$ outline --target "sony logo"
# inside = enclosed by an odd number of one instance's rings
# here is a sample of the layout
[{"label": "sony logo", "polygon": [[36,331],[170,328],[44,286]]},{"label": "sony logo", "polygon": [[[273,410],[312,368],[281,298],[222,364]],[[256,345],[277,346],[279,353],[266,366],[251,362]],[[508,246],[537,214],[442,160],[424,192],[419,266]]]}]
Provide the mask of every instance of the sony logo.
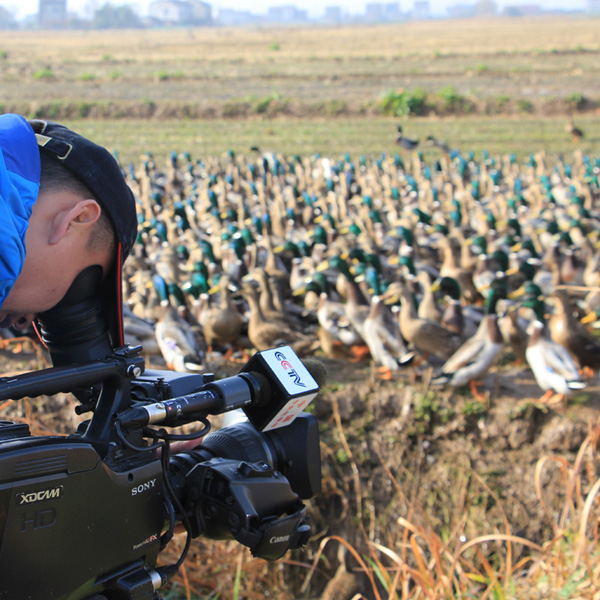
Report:
[{"label": "sony logo", "polygon": [[41,501],[60,498],[62,494],[62,490],[63,486],[58,486],[54,488],[42,490],[36,492],[22,493],[18,493],[16,497],[18,505],[23,505]]},{"label": "sony logo", "polygon": [[135,496],[154,487],[155,487],[156,482],[156,478],[144,483],[139,485],[133,488],[132,489],[132,496]]},{"label": "sony logo", "polygon": [[273,544],[277,543],[288,542],[290,537],[290,535],[285,535],[287,536],[274,536],[270,538],[269,543]]}]

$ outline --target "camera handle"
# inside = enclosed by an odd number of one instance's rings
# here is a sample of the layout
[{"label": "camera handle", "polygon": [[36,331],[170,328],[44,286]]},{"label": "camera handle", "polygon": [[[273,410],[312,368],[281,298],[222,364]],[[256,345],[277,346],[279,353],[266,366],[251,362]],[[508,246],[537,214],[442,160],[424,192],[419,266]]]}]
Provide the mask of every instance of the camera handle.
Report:
[{"label": "camera handle", "polygon": [[142,346],[124,346],[114,350],[113,354],[102,359],[71,366],[54,367],[10,377],[0,378],[0,400],[17,399],[70,392],[76,389],[90,388],[102,381],[102,388],[93,409],[94,413],[81,437],[95,446],[97,450],[108,445],[114,434],[112,426],[113,416],[119,412],[125,410],[130,404],[131,381],[144,372],[144,358],[138,355]]}]

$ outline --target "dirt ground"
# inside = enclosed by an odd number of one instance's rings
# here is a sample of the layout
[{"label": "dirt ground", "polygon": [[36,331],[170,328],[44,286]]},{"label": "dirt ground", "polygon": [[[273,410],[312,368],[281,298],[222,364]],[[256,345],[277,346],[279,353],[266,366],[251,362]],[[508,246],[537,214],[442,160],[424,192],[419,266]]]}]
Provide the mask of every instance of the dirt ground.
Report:
[{"label": "dirt ground", "polygon": [[[540,545],[552,536],[551,519],[561,511],[566,492],[560,464],[572,464],[581,445],[598,418],[600,387],[596,377],[580,395],[565,405],[545,406],[535,401],[542,395],[527,366],[504,362],[496,371],[489,374],[479,387],[486,400],[474,400],[469,389],[432,391],[427,384],[428,368],[407,368],[389,381],[379,380],[368,359],[358,363],[323,358],[329,380],[312,407],[320,422],[323,471],[323,492],[309,503],[316,534],[312,550],[303,556],[306,562],[314,555],[320,539],[337,534],[364,554],[369,539],[392,549],[398,548],[402,537],[399,516],[431,527],[438,532],[454,530],[460,522],[466,537],[502,532],[520,536]],[[1,417],[33,415],[35,432],[70,431],[81,418],[73,415],[72,402],[64,397],[34,401],[1,406]],[[45,366],[32,352],[14,353],[4,350],[0,359],[2,371],[13,372]],[[327,565],[313,577],[312,589],[323,589],[338,567],[337,549],[332,545],[326,549]],[[595,483],[598,466],[592,458],[586,462],[585,487]],[[236,372],[241,365],[229,363],[215,369],[218,378]],[[498,551],[491,544],[486,552]],[[525,549],[515,547],[516,556]],[[545,460],[544,469],[535,470]]]}]

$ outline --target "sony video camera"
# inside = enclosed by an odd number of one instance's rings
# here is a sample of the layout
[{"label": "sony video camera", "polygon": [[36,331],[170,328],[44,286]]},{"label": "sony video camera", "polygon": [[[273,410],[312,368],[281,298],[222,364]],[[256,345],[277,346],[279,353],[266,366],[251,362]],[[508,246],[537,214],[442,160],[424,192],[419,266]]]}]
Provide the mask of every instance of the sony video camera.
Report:
[{"label": "sony video camera", "polygon": [[[40,317],[42,338],[50,350],[54,367],[0,379],[0,401],[72,391],[80,403],[76,412],[91,414],[71,436],[32,436],[28,424],[0,420],[0,599],[63,600],[159,600],[159,589],[179,570],[193,537],[232,538],[249,547],[256,556],[272,561],[307,543],[311,532],[304,500],[320,492],[321,474],[318,426],[315,417],[302,411],[318,392],[319,367],[302,362],[288,346],[256,353],[236,376],[216,380],[209,374],[185,374],[146,369],[138,347],[111,348],[103,307],[88,290],[94,290],[98,274],[85,271],[58,306]],[[181,523],[188,533],[185,548],[175,564],[158,566],[159,556]],[[210,427],[207,417],[237,409],[243,409],[247,420],[208,434]],[[200,423],[200,432],[182,434],[179,425]],[[183,440],[188,451],[172,451],[171,443]]]}]

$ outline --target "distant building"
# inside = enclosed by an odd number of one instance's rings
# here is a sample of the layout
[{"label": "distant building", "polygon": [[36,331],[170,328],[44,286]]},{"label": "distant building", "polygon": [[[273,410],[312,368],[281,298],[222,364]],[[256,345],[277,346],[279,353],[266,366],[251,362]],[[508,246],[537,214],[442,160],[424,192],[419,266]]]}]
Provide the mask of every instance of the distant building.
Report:
[{"label": "distant building", "polygon": [[192,12],[191,7],[188,3],[181,0],[157,0],[149,5],[148,13],[150,17],[165,24],[179,24],[191,21]]},{"label": "distant building", "polygon": [[492,16],[497,14],[497,6],[493,0],[478,0],[474,7],[476,16]]},{"label": "distant building", "polygon": [[341,23],[343,21],[343,17],[342,8],[339,6],[326,6],[324,12],[324,16],[323,18],[325,22],[335,24]]},{"label": "distant building", "polygon": [[199,25],[208,25],[212,23],[212,6],[199,0],[157,0],[149,5],[148,13],[151,18],[166,25],[178,25],[182,24]]},{"label": "distant building", "polygon": [[503,14],[507,16],[514,16],[518,17],[523,16],[536,16],[541,14],[543,9],[538,5],[514,5],[510,6],[506,6],[503,11]]},{"label": "distant building", "polygon": [[600,0],[587,0],[587,3],[586,12],[590,14],[600,15]]},{"label": "distant building", "polygon": [[365,9],[365,20],[368,22],[381,22],[384,20],[383,13],[384,15],[383,3],[367,3]]},{"label": "distant building", "polygon": [[400,9],[400,4],[397,2],[389,2],[384,5],[384,19],[388,22],[393,21],[397,21],[402,19],[402,15]]},{"label": "distant building", "polygon": [[277,6],[268,8],[267,19],[270,23],[285,24],[301,23],[308,21],[308,15],[306,10],[300,10],[290,4],[286,6]]},{"label": "distant building", "polygon": [[66,0],[40,0],[39,5],[38,21],[41,29],[59,29],[64,28],[68,25],[68,20]]},{"label": "distant building", "polygon": [[241,26],[246,25],[259,23],[264,19],[248,11],[242,11],[231,9],[220,9],[216,19],[219,25],[227,27]]},{"label": "distant building", "polygon": [[400,11],[400,6],[398,2],[390,2],[386,3],[368,3],[366,6],[365,19],[369,22],[390,22],[397,21],[402,19],[402,15]]},{"label": "distant building", "polygon": [[458,5],[455,5],[448,7],[447,12],[448,17],[457,19],[464,18],[472,18],[475,14],[475,10],[474,5],[469,5],[462,4]]},{"label": "distant building", "polygon": [[425,19],[429,19],[431,16],[429,0],[417,0],[414,4],[412,15],[413,19],[421,20]]},{"label": "distant building", "polygon": [[17,26],[15,19],[13,15],[9,10],[2,6],[0,6],[0,30],[15,29]]},{"label": "distant building", "polygon": [[188,0],[192,10],[192,22],[195,24],[200,24],[207,25],[212,24],[213,19],[212,16],[212,6],[205,2],[198,0]]}]

